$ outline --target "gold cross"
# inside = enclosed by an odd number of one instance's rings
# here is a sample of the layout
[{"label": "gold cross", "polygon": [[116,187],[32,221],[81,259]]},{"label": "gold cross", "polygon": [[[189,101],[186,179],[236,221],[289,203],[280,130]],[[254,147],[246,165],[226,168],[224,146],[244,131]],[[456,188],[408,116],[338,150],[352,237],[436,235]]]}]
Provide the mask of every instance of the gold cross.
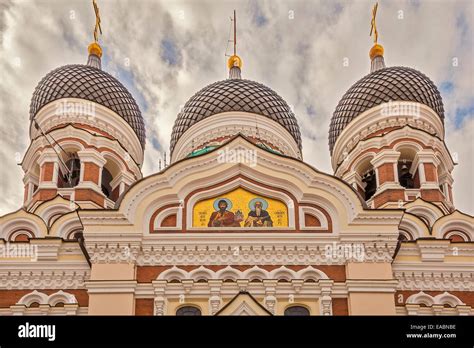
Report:
[{"label": "gold cross", "polygon": [[94,12],[95,10],[96,21],[94,31],[94,38],[95,42],[98,42],[98,33],[99,31],[101,35],[102,34],[101,25],[100,26],[101,21],[100,18],[99,9],[97,5],[96,0],[91,1],[93,2]]},{"label": "gold cross", "polygon": [[378,34],[376,26],[376,17],[378,5],[378,3],[376,3],[373,8],[372,11],[372,15],[371,26],[370,35],[371,37],[374,32],[374,44],[377,44],[378,38]]}]

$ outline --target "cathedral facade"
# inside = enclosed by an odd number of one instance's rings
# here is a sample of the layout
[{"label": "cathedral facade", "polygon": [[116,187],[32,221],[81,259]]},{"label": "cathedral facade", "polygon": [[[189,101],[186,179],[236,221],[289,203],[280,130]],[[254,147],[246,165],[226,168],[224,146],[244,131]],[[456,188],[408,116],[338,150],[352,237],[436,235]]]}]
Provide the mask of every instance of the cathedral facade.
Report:
[{"label": "cathedral facade", "polygon": [[334,173],[323,173],[310,165],[302,158],[302,140],[297,118],[285,100],[266,85],[242,78],[241,59],[235,54],[229,60],[229,78],[204,87],[185,103],[175,122],[170,143],[170,164],[158,172],[144,178],[141,170],[144,159],[146,132],[141,112],[129,90],[101,67],[102,49],[96,41],[89,46],[88,63],[62,66],[50,72],[38,84],[31,99],[29,136],[31,141],[21,164],[24,171],[24,202],[21,208],[0,218],[0,315],[426,315],[474,315],[474,218],[456,209],[452,192],[455,161],[445,143],[443,99],[434,83],[422,73],[409,67],[385,67],[383,47],[376,42],[370,52],[371,72],[351,86],[336,106],[329,129],[329,153]]}]

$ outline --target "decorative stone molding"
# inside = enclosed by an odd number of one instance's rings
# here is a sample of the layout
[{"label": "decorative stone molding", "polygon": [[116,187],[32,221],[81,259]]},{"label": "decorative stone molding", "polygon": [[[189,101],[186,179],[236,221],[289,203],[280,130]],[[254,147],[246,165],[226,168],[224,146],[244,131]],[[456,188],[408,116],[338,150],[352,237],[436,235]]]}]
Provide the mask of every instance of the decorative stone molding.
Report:
[{"label": "decorative stone molding", "polygon": [[269,295],[265,296],[265,305],[268,310],[274,315],[275,315],[275,309],[277,301],[276,297],[272,295]]},{"label": "decorative stone molding", "polygon": [[[324,231],[328,229],[329,225],[328,219],[327,218],[323,213],[322,211],[313,207],[305,206],[300,206],[299,209],[299,214],[300,228],[301,230],[310,229],[315,231],[320,230]],[[313,216],[317,218],[321,225],[317,227],[313,226],[309,227],[305,226],[305,214],[308,214]]]},{"label": "decorative stone molding", "polygon": [[417,152],[414,159],[412,166],[413,170],[418,169],[419,174],[420,186],[421,189],[430,189],[439,190],[439,184],[437,178],[437,172],[433,173],[434,180],[428,180],[428,176],[426,174],[426,170],[425,165],[430,164],[434,166],[433,170],[436,171],[437,167],[440,165],[440,161],[433,150],[423,150]]},{"label": "decorative stone molding", "polygon": [[[141,162],[137,161],[126,149],[119,141],[102,136],[99,137],[95,136],[86,130],[70,124],[62,128],[53,129],[49,134],[63,147],[67,146],[78,151],[87,150],[94,150],[99,151],[106,156],[113,157],[120,161],[120,166],[126,166],[131,173],[137,178],[141,178],[142,176],[140,169]],[[42,136],[33,139],[27,151],[24,156],[22,163],[23,170],[27,172],[37,164],[38,158],[38,154],[45,150],[52,151],[50,143]]]},{"label": "decorative stone molding", "polygon": [[[0,218],[0,239],[10,240],[9,239],[10,234],[19,230],[23,230],[30,231],[36,238],[43,237],[47,234],[47,227],[45,223],[41,218],[36,215],[22,209],[13,213],[5,215]],[[0,246],[2,243],[0,240]]]},{"label": "decorative stone molding", "polygon": [[136,180],[134,176],[130,173],[121,171],[110,183],[110,184],[113,190],[118,186],[120,186],[119,191],[119,195],[120,195],[124,192],[126,188],[131,186]]},{"label": "decorative stone molding", "polygon": [[[433,297],[421,291],[417,294],[412,295],[407,299],[407,303],[423,303],[427,305],[440,304],[442,305],[447,304],[453,307],[460,305],[465,305],[460,299],[453,295],[447,292],[437,295]],[[423,302],[428,299],[427,303]]]},{"label": "decorative stone molding", "polygon": [[[243,112],[238,112],[232,111],[213,115],[204,119],[190,127],[185,133],[181,135],[174,148],[172,155],[171,162],[175,162],[187,156],[195,150],[200,148],[207,144],[212,140],[232,137],[240,133],[246,136],[263,140],[274,146],[285,154],[289,156],[301,159],[301,153],[295,140],[287,130],[277,122],[261,115]],[[258,129],[255,125],[258,124]]]},{"label": "decorative stone molding", "polygon": [[397,290],[411,290],[434,291],[470,291],[474,286],[474,277],[473,273],[457,272],[453,273],[449,272],[422,272],[418,271],[414,272],[406,271],[408,272],[402,272],[396,271],[394,276],[398,281]]},{"label": "decorative stone molding", "polygon": [[[66,103],[80,103],[82,99],[72,98],[63,98],[46,105],[39,110],[35,116],[36,121],[44,132],[47,133],[52,129],[62,125],[73,124],[85,125],[107,133],[110,136],[118,141],[130,154],[135,160],[139,164],[143,163],[143,150],[136,134],[127,122],[117,114],[111,110],[99,104],[92,102],[95,112],[93,116],[86,114],[79,115],[75,113],[70,114],[66,113],[57,114],[56,111],[57,110],[56,103],[60,101]],[[33,122],[31,122],[30,133],[30,138],[35,139],[40,136],[40,130],[36,129]],[[101,135],[105,138],[107,136]]]},{"label": "decorative stone molding", "polygon": [[157,316],[161,316],[165,315],[166,311],[165,307],[166,303],[166,298],[162,296],[158,296],[154,298],[154,315]]},{"label": "decorative stone molding", "polygon": [[422,261],[434,262],[439,261],[437,262],[442,262],[450,245],[450,241],[432,240],[426,240],[418,239],[416,242],[420,252]]},{"label": "decorative stone molding", "polygon": [[418,304],[407,304],[405,307],[397,306],[396,309],[398,315],[421,316],[427,316],[440,315],[447,316],[460,315],[458,316],[474,315],[474,310],[469,306],[463,305],[459,305],[454,308],[445,307],[442,305],[433,305],[429,307],[423,307]]},{"label": "decorative stone molding", "polygon": [[346,150],[340,154],[340,158],[337,163],[333,153],[332,161],[336,176],[341,177],[355,170],[355,166],[369,154],[374,155],[380,151],[384,151],[388,148],[399,151],[404,147],[412,148],[415,152],[422,151],[426,148],[434,150],[445,168],[445,172],[450,173],[454,168],[454,163],[449,151],[444,141],[425,132],[408,126],[402,128],[393,130],[383,135],[365,139],[358,142],[356,147],[351,150]]},{"label": "decorative stone molding", "polygon": [[[358,213],[362,211],[362,204],[357,194],[346,184],[332,177],[313,170],[307,165],[293,159],[282,157],[261,149],[241,137],[238,137],[228,144],[229,148],[234,149],[240,146],[257,152],[258,165],[253,168],[244,164],[238,163],[223,164],[218,162],[218,155],[214,152],[175,163],[165,171],[141,181],[137,184],[122,197],[118,214],[125,216],[132,224],[137,218],[142,225],[143,231],[149,231],[149,220],[145,221],[145,216],[136,216],[139,203],[149,199],[153,200],[153,196],[160,196],[160,192],[169,191],[173,187],[181,188],[177,183],[187,180],[187,187],[199,187],[219,182],[226,179],[238,176],[249,177],[255,180],[261,181],[276,188],[282,188],[292,193],[298,200],[304,191],[309,197],[317,197],[316,204],[325,204],[324,209],[331,214],[336,209],[331,202],[335,200],[342,202],[344,210],[344,215],[339,217],[341,221],[333,221],[335,231],[339,224],[344,224],[353,220]],[[110,218],[89,212],[80,212],[81,219],[85,225],[93,224],[100,220],[101,224],[110,222]],[[176,203],[190,192],[179,189],[176,193]],[[282,175],[268,176],[269,170],[275,173],[282,173]],[[210,177],[209,172],[219,171],[219,176],[214,175]],[[192,182],[188,181],[192,176]],[[309,200],[305,198],[305,202]]]},{"label": "decorative stone molding", "polygon": [[[203,266],[202,266],[189,272],[187,272],[175,266],[163,272],[158,276],[158,280],[169,280],[174,279],[182,281],[199,279],[214,280],[220,280],[231,279],[239,283],[242,279],[247,282],[240,285],[242,291],[246,290],[247,283],[249,280],[258,279],[263,281],[275,279],[275,280],[282,279],[289,281],[296,279],[319,281],[321,279],[328,279],[327,275],[321,271],[310,266],[307,267],[298,271],[294,271],[284,266],[278,268],[271,271],[266,270],[257,266],[242,271],[228,266],[217,271],[212,271]],[[216,286],[221,283],[210,283]],[[217,287],[214,291],[218,291]]]},{"label": "decorative stone molding", "polygon": [[444,216],[440,218],[433,224],[432,231],[433,235],[437,238],[444,238],[445,234],[452,231],[459,231],[463,233],[470,238],[470,241],[474,241],[474,217],[462,213],[458,211],[455,211],[450,214]]},{"label": "decorative stone molding", "polygon": [[85,287],[84,284],[90,279],[90,270],[85,270],[78,266],[76,270],[51,270],[45,267],[40,270],[33,270],[35,271],[26,270],[20,271],[12,270],[16,267],[10,266],[8,270],[0,270],[0,289],[8,290],[35,289],[81,289]]},{"label": "decorative stone molding", "polygon": [[[269,241],[263,244],[260,238],[253,239],[250,235],[246,235],[247,241],[242,244],[237,240],[225,242],[214,241],[212,245],[169,243],[162,242],[161,245],[149,245],[143,244],[141,247],[118,243],[92,243],[86,241],[88,250],[92,263],[107,263],[136,262],[138,266],[153,265],[187,265],[220,264],[262,265],[271,264],[302,265],[314,264],[341,265],[347,261],[344,255],[336,258],[327,254],[326,247],[332,245],[332,240],[323,239],[297,243],[293,242],[286,245]],[[391,262],[397,244],[395,239],[391,243],[367,241],[354,243],[363,248],[364,252],[363,258],[364,262]],[[266,238],[296,238],[294,234],[269,235]],[[354,242],[347,240],[342,243],[349,245]]]},{"label": "decorative stone molding", "polygon": [[320,313],[323,315],[332,315],[332,293],[334,284],[333,280],[326,279],[328,280],[321,280],[319,281],[321,289],[321,296],[319,301],[320,303]]},{"label": "decorative stone molding", "polygon": [[28,294],[23,296],[17,303],[17,305],[22,305],[29,306],[35,302],[39,304],[47,304],[51,306],[55,306],[56,304],[61,302],[65,304],[77,304],[78,302],[73,294],[68,293],[61,290],[57,292],[50,295],[34,290],[34,291]]},{"label": "decorative stone molding", "polygon": [[[61,290],[48,296],[47,294],[34,290],[34,291],[24,296],[14,305],[10,306],[10,311],[13,316],[32,315],[77,315],[79,312],[79,307],[78,302],[73,294],[68,293]],[[40,306],[33,308],[27,308],[34,303],[38,303]],[[54,307],[59,303],[63,303],[62,307]]]},{"label": "decorative stone molding", "polygon": [[[386,115],[383,111],[383,105],[376,106],[362,113],[348,124],[339,136],[334,146],[332,156],[332,166],[335,171],[337,167],[344,159],[342,154],[351,152],[358,144],[370,135],[386,129],[408,126],[424,131],[429,134],[436,136],[442,140],[444,139],[444,126],[439,116],[429,107],[423,104],[416,103],[420,111],[419,115],[415,116],[409,116],[401,114]],[[400,105],[413,104],[413,102],[405,102],[399,101]],[[405,109],[402,106],[401,110]]]},{"label": "decorative stone molding", "polygon": [[23,182],[25,186],[24,203],[25,207],[29,203],[33,196],[35,190],[35,186],[39,188],[39,177],[40,173],[37,174],[32,171],[34,169],[30,168],[30,170],[26,172],[26,173],[23,178]]}]

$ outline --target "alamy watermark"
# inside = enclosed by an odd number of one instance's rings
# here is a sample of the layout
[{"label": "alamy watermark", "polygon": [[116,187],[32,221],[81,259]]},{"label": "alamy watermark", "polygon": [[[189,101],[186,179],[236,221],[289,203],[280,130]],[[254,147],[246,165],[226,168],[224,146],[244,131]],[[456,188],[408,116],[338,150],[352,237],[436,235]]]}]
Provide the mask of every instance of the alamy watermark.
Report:
[{"label": "alamy watermark", "polygon": [[333,261],[353,260],[360,262],[364,261],[365,255],[365,249],[363,244],[355,243],[340,243],[334,242],[331,244],[327,244],[325,247],[325,253],[326,259]]},{"label": "alamy watermark", "polygon": [[18,338],[45,338],[49,341],[55,341],[56,333],[56,326],[53,324],[45,324],[43,325],[31,324],[27,321],[24,325],[19,325],[18,330]]},{"label": "alamy watermark", "polygon": [[8,242],[4,245],[0,245],[0,258],[27,258],[33,261],[38,261],[38,246],[24,243],[10,243]]},{"label": "alamy watermark", "polygon": [[56,103],[56,109],[55,114],[61,116],[67,115],[72,116],[95,116],[96,114],[95,108],[95,104],[91,102],[84,101],[72,102],[61,101]]},{"label": "alamy watermark", "polygon": [[249,165],[251,167],[255,167],[257,164],[257,151],[249,149],[230,149],[226,147],[223,149],[218,150],[218,163],[241,163]]}]

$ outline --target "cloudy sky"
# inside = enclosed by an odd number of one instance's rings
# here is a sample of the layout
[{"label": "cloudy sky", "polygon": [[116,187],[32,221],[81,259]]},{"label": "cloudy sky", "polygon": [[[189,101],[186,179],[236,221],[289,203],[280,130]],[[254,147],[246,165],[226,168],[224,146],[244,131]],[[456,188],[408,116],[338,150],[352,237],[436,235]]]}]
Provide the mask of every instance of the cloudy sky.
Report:
[{"label": "cloudy sky", "polygon": [[[369,72],[370,65],[368,54],[372,42],[369,36],[372,1],[359,0],[347,1],[320,0],[276,1],[244,0],[240,1],[168,0],[98,0],[101,14],[103,34],[100,41],[104,51],[103,68],[121,80],[135,97],[145,118],[147,133],[144,170],[145,176],[157,171],[162,152],[168,150],[172,126],[179,109],[197,90],[210,83],[227,77],[225,53],[229,37],[230,19],[234,8],[238,12],[238,52],[243,60],[243,77],[264,83],[279,93],[294,109],[302,131],[304,159],[318,169],[331,173],[327,136],[330,118],[341,96],[357,80]],[[28,135],[30,98],[36,85],[47,72],[61,65],[87,62],[87,46],[92,40],[94,17],[91,1],[86,0],[0,0],[0,114],[1,118],[0,145],[0,215],[19,208],[23,202],[22,171],[18,165],[29,143]],[[455,205],[458,209],[473,214],[474,133],[473,2],[469,0],[384,0],[379,3],[378,20],[379,41],[385,48],[385,64],[409,66],[421,70],[435,82],[441,91],[446,112],[446,142],[452,153],[457,153],[459,163],[454,172]]]}]

